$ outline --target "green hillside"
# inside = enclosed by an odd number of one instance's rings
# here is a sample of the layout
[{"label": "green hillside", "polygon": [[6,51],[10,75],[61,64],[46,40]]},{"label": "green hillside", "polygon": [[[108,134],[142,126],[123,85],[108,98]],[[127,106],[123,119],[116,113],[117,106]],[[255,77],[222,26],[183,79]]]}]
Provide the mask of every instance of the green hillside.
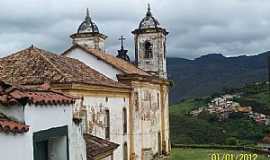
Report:
[{"label": "green hillside", "polygon": [[[170,116],[171,136],[173,144],[218,144],[241,145],[255,145],[258,141],[262,139],[264,135],[270,131],[270,126],[266,126],[263,124],[259,124],[254,121],[241,113],[236,113],[228,119],[221,122],[217,121],[216,116],[207,112],[200,113],[198,117],[192,117],[189,113],[193,110],[202,107],[207,106],[207,103],[211,100],[211,96],[207,98],[195,99],[191,99],[183,100],[179,103],[170,107]],[[253,85],[247,86],[238,91],[241,96],[240,98],[235,99],[235,101],[240,102],[241,105],[252,106],[254,111],[268,115],[270,115],[270,104],[269,93],[267,92],[267,88],[265,84],[261,84],[259,85]]]}]

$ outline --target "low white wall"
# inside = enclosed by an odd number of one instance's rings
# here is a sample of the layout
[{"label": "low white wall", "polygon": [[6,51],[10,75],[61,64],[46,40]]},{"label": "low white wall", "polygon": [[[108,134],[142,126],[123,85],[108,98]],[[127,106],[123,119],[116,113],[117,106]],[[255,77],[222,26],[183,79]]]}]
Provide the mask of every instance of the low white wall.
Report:
[{"label": "low white wall", "polygon": [[30,125],[30,129],[29,132],[33,132],[32,133],[56,127],[66,126],[71,126],[72,124],[72,106],[70,105],[65,105],[43,106],[27,105],[25,108],[25,124]]},{"label": "low white wall", "polygon": [[[67,105],[63,106],[58,105],[54,106],[44,106],[26,105],[24,111],[25,123],[30,126],[29,131],[23,134],[11,134],[0,133],[0,151],[1,159],[6,160],[33,160],[33,133],[48,129],[57,127],[68,126],[69,138],[69,142],[70,160],[86,160],[85,147],[84,141],[82,135],[80,131],[80,127],[76,126],[72,121],[72,105]],[[58,153],[67,149],[65,148],[54,148],[55,152]],[[62,138],[58,143],[66,143]],[[10,113],[14,113],[14,108],[12,108]],[[56,157],[59,159],[65,159],[65,157]],[[18,108],[22,108],[22,106],[18,106]],[[5,111],[8,113],[8,110]]]},{"label": "low white wall", "polygon": [[10,134],[0,133],[0,150],[1,160],[33,160],[32,137],[30,133],[23,134],[19,134],[13,135],[15,134]]}]

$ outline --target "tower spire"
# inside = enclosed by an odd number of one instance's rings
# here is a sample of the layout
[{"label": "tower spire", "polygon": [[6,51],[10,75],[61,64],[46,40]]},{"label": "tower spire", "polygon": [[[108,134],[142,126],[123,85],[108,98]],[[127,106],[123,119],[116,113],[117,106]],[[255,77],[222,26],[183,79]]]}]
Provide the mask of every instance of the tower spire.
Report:
[{"label": "tower spire", "polygon": [[145,15],[149,16],[152,16],[150,3],[148,3],[147,14]]},{"label": "tower spire", "polygon": [[87,7],[86,14],[86,18],[84,19],[90,19],[89,9]]}]

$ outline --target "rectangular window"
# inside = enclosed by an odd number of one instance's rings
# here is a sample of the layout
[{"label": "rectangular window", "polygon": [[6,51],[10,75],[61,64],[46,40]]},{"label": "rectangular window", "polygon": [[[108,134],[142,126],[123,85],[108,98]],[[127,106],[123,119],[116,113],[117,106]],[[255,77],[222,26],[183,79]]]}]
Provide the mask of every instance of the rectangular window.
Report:
[{"label": "rectangular window", "polygon": [[106,139],[110,139],[110,114],[109,110],[107,110],[105,111],[106,115],[106,124],[105,133],[105,137]]}]

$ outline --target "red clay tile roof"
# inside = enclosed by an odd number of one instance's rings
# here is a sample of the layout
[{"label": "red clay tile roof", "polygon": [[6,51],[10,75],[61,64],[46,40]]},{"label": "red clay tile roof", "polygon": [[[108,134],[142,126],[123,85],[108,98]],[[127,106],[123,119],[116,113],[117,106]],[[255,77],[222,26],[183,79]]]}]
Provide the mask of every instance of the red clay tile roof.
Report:
[{"label": "red clay tile roof", "polygon": [[76,44],[74,45],[62,54],[63,55],[65,55],[70,51],[74,49],[79,48],[83,50],[87,53],[97,57],[98,58],[104,61],[104,62],[109,64],[121,71],[125,73],[126,74],[135,74],[147,76],[149,76],[151,75],[141,69],[137,68],[134,64],[128,62],[122,59],[115,57],[111,54],[105,52],[101,50],[93,49],[86,48],[80,45]]},{"label": "red clay tile roof", "polygon": [[0,104],[5,105],[12,105],[20,103],[38,104],[40,105],[61,104],[71,104],[75,102],[75,98],[72,97],[59,92],[54,91],[50,90],[45,90],[41,88],[37,88],[17,86],[12,86],[0,81]]},{"label": "red clay tile roof", "polygon": [[29,126],[26,125],[20,122],[17,122],[10,119],[5,116],[4,114],[0,113],[0,132],[11,133],[9,132],[14,133],[24,133],[29,131]]},{"label": "red clay tile roof", "polygon": [[103,139],[89,134],[84,134],[84,138],[86,143],[87,159],[88,160],[93,160],[96,158],[94,157],[100,156],[105,153],[110,152],[111,152],[116,149],[119,145],[117,144]]},{"label": "red clay tile roof", "polygon": [[49,82],[53,84],[70,84],[74,83],[79,84],[85,84],[106,86],[113,87],[130,88],[123,84],[117,82],[110,79],[79,61],[71,58],[54,54],[44,50],[33,47],[23,50],[9,56],[0,59],[0,79],[11,84],[19,84],[28,85],[37,84],[41,84]]}]

